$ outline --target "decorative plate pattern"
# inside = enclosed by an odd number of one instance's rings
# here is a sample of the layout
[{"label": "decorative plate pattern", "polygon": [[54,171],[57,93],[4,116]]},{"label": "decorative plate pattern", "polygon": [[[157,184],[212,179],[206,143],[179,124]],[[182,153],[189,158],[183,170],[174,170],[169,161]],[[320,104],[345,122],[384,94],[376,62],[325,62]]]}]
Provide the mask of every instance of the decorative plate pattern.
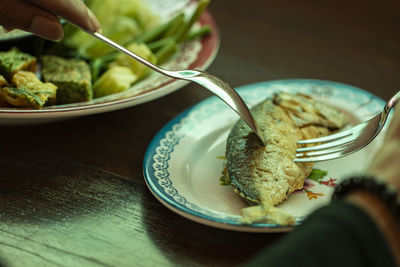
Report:
[{"label": "decorative plate pattern", "polygon": [[[216,97],[210,97],[185,111],[164,126],[151,142],[146,152],[143,165],[145,180],[150,190],[159,201],[175,212],[194,221],[215,227],[240,231],[259,232],[278,232],[287,231],[293,228],[272,224],[260,223],[248,225],[239,223],[241,208],[245,207],[244,202],[233,192],[231,187],[220,185],[220,178],[224,159],[226,139],[231,128],[238,119],[237,114]],[[382,100],[367,92],[349,85],[328,81],[303,79],[271,81],[247,85],[236,89],[250,107],[280,91],[294,93],[299,92],[310,95],[329,104],[337,107],[350,114],[354,114],[353,123],[366,120],[381,110],[384,104]],[[325,178],[307,179],[303,190],[299,190],[291,195],[288,200],[279,207],[295,216],[297,226],[310,212],[327,203],[335,185],[344,175],[363,170],[371,156],[381,141],[379,137],[362,150],[347,157],[315,164],[315,168],[328,172]]]}]

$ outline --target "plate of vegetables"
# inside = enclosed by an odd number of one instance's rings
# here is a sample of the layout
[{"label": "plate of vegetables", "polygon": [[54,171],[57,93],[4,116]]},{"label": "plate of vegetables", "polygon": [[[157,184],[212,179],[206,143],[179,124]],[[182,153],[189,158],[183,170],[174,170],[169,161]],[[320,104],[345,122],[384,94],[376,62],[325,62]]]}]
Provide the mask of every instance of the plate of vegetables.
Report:
[{"label": "plate of vegetables", "polygon": [[[33,37],[28,37],[16,43],[12,42],[0,45],[0,124],[21,124],[46,122],[106,112],[133,106],[150,101],[170,93],[184,86],[187,82],[166,77],[153,71],[136,61],[110,47],[86,33],[67,23],[64,27],[66,37],[60,42],[52,42]],[[85,2],[101,22],[103,34],[114,41],[124,46],[152,63],[167,69],[182,69],[187,68],[204,70],[210,65],[217,53],[220,41],[217,27],[211,15],[207,10],[209,0],[195,1],[185,0],[91,0]]]}]

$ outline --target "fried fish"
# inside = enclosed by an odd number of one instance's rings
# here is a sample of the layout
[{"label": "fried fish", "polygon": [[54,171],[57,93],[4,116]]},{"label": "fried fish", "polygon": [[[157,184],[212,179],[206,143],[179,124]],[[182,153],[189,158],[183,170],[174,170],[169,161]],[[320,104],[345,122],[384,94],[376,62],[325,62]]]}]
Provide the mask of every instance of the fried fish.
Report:
[{"label": "fried fish", "polygon": [[235,192],[250,203],[261,205],[246,208],[242,211],[243,222],[250,223],[258,221],[274,222],[285,225],[294,223],[294,218],[274,207],[285,201],[292,192],[303,187],[304,181],[310,173],[313,167],[313,163],[294,163],[295,152],[298,147],[297,140],[314,138],[326,135],[341,128],[347,124],[347,116],[337,109],[315,100],[308,95],[281,93],[264,101],[252,108],[252,113],[257,121],[266,142],[264,147],[256,136],[243,120],[239,120],[232,129],[228,137],[226,151],[225,173],[233,186]]}]

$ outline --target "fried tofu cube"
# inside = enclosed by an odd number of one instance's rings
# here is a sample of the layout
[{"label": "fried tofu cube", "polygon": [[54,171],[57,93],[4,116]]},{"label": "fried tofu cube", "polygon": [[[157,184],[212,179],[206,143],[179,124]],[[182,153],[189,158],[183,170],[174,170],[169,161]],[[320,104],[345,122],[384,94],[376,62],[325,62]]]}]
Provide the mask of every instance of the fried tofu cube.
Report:
[{"label": "fried tofu cube", "polygon": [[38,79],[36,75],[32,72],[24,71],[19,71],[13,75],[12,79],[12,83],[18,88],[23,88],[29,90],[34,94],[40,97],[44,101],[46,105],[51,105],[56,103],[56,96],[57,86],[51,83],[44,83]]},{"label": "fried tofu cube", "polygon": [[20,52],[17,48],[13,48],[6,52],[0,52],[0,72],[9,82],[13,75],[18,71],[24,70],[34,72],[36,71],[36,61],[37,63],[36,57],[30,55],[26,53]]},{"label": "fried tofu cube", "polygon": [[19,107],[32,108],[39,109],[43,107],[45,103],[41,98],[33,93],[29,90],[22,88],[4,87],[0,89],[0,98],[8,104],[15,107]]},{"label": "fried tofu cube", "polygon": [[56,96],[57,104],[63,104],[88,101],[93,98],[90,67],[84,60],[76,59],[66,59],[56,56],[46,55],[41,58],[42,64],[42,77],[45,82],[49,82],[54,84],[58,87]]}]

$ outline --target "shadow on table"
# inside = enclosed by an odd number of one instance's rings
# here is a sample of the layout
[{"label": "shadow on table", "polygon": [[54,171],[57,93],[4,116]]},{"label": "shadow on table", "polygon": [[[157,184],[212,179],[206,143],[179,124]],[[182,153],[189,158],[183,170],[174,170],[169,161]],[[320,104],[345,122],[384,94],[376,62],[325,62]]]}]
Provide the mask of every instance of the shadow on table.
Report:
[{"label": "shadow on table", "polygon": [[90,218],[105,214],[121,205],[121,194],[137,195],[129,191],[134,189],[124,181],[119,179],[114,175],[62,158],[49,154],[31,152],[27,153],[18,153],[14,151],[8,155],[0,154],[3,159],[0,162],[0,208],[1,222],[24,223],[48,223],[82,217]]},{"label": "shadow on table", "polygon": [[[11,127],[0,127],[0,137],[1,141],[0,150],[0,214],[3,222],[9,220],[16,222],[48,222],[88,215],[96,216],[121,205],[121,194],[131,187],[117,176],[128,174],[132,165],[130,154],[121,156],[121,147],[132,146],[121,137],[122,133],[128,137],[131,132],[126,129],[122,131],[114,131],[125,124],[122,119],[116,120],[115,117],[120,117],[122,113],[110,113],[103,116],[96,116],[51,124]],[[122,157],[130,158],[129,162]],[[127,110],[121,112],[135,112]]]},{"label": "shadow on table", "polygon": [[282,236],[282,234],[267,234],[245,233],[214,228],[197,223],[176,214],[167,208],[163,206],[149,193],[143,194],[143,198],[141,202],[143,205],[143,224],[154,243],[165,256],[172,262],[196,264],[208,266],[216,266],[236,264],[246,261],[258,253],[265,247],[271,244]]}]

